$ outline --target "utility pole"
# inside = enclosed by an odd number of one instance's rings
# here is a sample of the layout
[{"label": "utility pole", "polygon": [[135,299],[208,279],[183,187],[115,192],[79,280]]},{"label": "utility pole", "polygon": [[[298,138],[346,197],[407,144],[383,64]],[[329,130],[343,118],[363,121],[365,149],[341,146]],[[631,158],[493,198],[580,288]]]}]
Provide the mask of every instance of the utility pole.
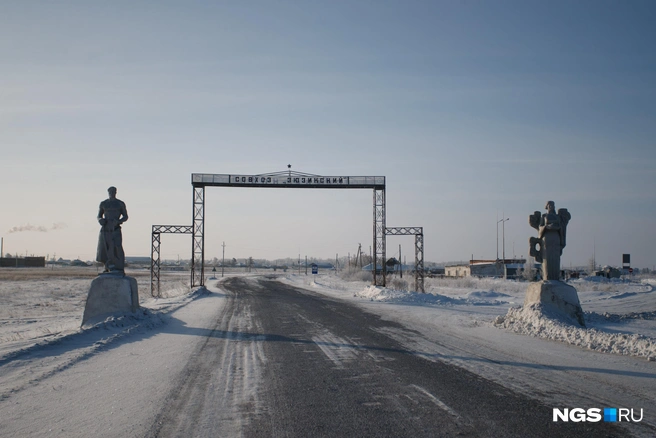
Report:
[{"label": "utility pole", "polygon": [[224,277],[224,273],[225,259],[225,246],[226,246],[224,241],[223,240],[222,247],[223,251],[222,258],[222,277]]},{"label": "utility pole", "polygon": [[399,254],[400,272],[400,277],[402,280],[403,276],[403,268],[401,252],[401,246],[399,243]]},{"label": "utility pole", "polygon": [[305,257],[305,275],[307,276],[308,273],[307,272],[308,263],[307,262],[307,254]]}]

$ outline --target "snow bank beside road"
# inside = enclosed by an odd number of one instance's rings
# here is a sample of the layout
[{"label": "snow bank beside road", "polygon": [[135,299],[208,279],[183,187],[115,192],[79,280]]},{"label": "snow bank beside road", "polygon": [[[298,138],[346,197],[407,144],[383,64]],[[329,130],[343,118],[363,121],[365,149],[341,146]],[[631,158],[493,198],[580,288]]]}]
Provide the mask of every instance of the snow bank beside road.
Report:
[{"label": "snow bank beside road", "polygon": [[[656,360],[656,339],[639,334],[617,333],[609,333],[592,327],[586,328],[577,327],[560,320],[557,315],[545,316],[538,303],[527,307],[516,307],[509,309],[507,315],[497,317],[494,321],[495,326],[508,329],[516,333],[529,335],[562,342],[600,352],[641,357],[645,357],[651,361]],[[586,313],[586,322],[591,319],[600,320],[595,314]],[[654,315],[649,319],[654,319]]]},{"label": "snow bank beside road", "polygon": [[424,304],[434,304],[451,305],[459,303],[464,303],[465,299],[456,298],[452,298],[437,294],[423,294],[397,290],[375,286],[369,286],[363,290],[355,293],[354,296],[368,299],[372,301],[379,301],[401,303]]},{"label": "snow bank beside road", "polygon": [[354,296],[368,299],[372,301],[391,302],[408,304],[427,305],[498,305],[506,302],[505,298],[510,298],[510,296],[505,294],[489,290],[487,291],[474,291],[470,292],[464,297],[451,297],[435,293],[425,293],[411,292],[376,286],[369,286],[363,290],[356,292]]}]

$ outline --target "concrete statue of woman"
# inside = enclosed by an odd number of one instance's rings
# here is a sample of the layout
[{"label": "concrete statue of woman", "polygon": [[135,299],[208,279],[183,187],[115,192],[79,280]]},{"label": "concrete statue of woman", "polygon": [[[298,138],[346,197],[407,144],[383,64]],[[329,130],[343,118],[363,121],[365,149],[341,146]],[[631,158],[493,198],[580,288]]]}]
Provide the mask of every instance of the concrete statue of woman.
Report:
[{"label": "concrete statue of woman", "polygon": [[530,284],[527,290],[524,306],[538,305],[538,309],[549,316],[564,317],[585,327],[584,317],[576,289],[561,281],[560,260],[563,249],[566,245],[566,235],[567,227],[572,215],[563,207],[556,212],[554,201],[548,201],[545,207],[547,211],[542,215],[538,210],[528,217],[530,226],[538,230],[538,237],[530,237],[530,254],[537,262],[542,264],[542,281]]},{"label": "concrete statue of woman", "polygon": [[[536,259],[536,261],[542,263],[542,280],[560,280],[560,259],[563,249],[566,245],[566,232],[567,226],[571,218],[571,214],[566,209],[562,208],[556,213],[554,201],[548,201],[545,208],[548,211],[542,215],[538,210],[529,216],[529,224],[534,228],[538,230],[538,238],[531,237],[530,242],[530,255]],[[539,244],[539,250],[535,247]]]}]

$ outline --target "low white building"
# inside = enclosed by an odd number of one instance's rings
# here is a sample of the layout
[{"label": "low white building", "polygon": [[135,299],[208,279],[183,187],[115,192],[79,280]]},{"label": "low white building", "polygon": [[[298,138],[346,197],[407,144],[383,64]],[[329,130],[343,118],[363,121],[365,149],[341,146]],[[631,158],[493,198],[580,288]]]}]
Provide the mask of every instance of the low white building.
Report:
[{"label": "low white building", "polygon": [[459,278],[464,277],[471,276],[471,269],[469,264],[465,265],[453,265],[449,266],[449,265],[445,266],[445,277],[452,277]]},{"label": "low white building", "polygon": [[470,260],[469,264],[457,264],[445,266],[445,276],[450,277],[459,278],[471,276],[482,277],[491,277],[506,278],[506,272],[510,273],[512,266],[516,271],[516,266],[523,265],[526,261],[523,259],[507,259],[505,260]]}]

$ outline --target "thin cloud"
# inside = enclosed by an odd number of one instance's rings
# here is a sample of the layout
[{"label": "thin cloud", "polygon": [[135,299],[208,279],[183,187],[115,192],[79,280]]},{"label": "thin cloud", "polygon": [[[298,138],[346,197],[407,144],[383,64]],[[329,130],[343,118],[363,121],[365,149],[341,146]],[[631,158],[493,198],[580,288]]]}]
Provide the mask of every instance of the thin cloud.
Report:
[{"label": "thin cloud", "polygon": [[16,226],[12,228],[7,232],[12,233],[23,232],[30,231],[43,232],[47,232],[48,230],[46,227],[42,226],[37,226],[30,224],[20,226]]},{"label": "thin cloud", "polygon": [[65,223],[54,223],[50,229],[44,226],[37,226],[30,224],[24,224],[26,225],[12,227],[8,232],[9,233],[28,232],[32,231],[37,232],[47,232],[50,230],[58,230],[63,229],[68,227]]}]

